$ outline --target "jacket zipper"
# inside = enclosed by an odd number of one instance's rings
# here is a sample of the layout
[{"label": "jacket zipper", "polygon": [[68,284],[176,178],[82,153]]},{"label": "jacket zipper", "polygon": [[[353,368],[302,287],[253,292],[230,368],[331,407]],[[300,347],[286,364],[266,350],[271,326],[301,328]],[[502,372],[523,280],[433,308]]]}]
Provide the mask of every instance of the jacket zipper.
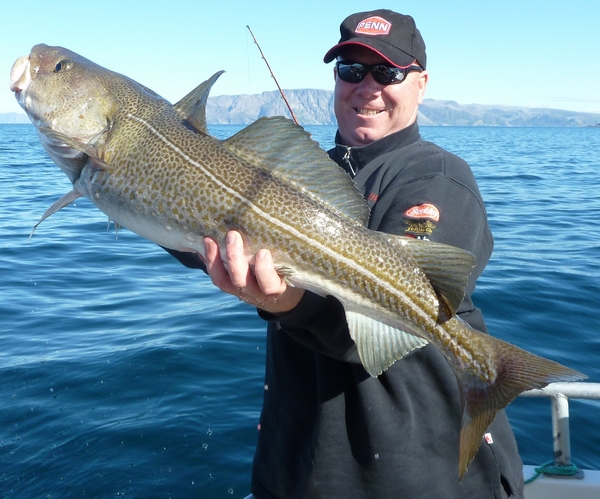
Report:
[{"label": "jacket zipper", "polygon": [[351,151],[351,147],[346,147],[346,150],[342,158],[343,162],[347,165],[351,172],[353,178],[357,173],[352,164],[350,159]]}]

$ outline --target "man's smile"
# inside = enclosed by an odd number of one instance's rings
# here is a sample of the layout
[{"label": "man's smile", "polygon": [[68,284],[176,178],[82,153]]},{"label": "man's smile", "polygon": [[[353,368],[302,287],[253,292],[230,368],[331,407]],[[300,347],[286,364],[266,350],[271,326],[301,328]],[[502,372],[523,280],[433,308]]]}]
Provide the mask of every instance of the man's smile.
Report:
[{"label": "man's smile", "polygon": [[362,108],[354,108],[354,109],[357,113],[358,114],[362,116],[375,116],[383,112],[383,110],[379,110]]}]

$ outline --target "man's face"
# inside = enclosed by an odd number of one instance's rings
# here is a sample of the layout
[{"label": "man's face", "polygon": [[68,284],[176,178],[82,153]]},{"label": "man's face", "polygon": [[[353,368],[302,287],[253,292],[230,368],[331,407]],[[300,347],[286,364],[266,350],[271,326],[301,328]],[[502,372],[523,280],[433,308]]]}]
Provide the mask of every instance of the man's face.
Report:
[{"label": "man's face", "polygon": [[[400,84],[383,85],[376,82],[370,72],[360,83],[346,83],[335,75],[334,107],[340,134],[344,144],[350,146],[364,146],[397,131],[406,128],[417,119],[418,105],[422,102],[428,78],[427,71],[421,72],[410,72]],[[373,65],[388,63],[381,56],[364,47],[346,47],[341,54],[341,60]]]}]

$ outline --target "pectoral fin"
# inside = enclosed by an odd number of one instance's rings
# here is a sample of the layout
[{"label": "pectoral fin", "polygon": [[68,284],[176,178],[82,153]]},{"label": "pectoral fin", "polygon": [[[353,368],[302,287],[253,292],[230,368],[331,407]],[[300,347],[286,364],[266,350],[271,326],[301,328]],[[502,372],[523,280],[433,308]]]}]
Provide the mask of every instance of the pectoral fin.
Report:
[{"label": "pectoral fin", "polygon": [[77,139],[64,134],[60,132],[49,128],[43,127],[39,128],[39,132],[45,135],[49,139],[62,143],[74,149],[82,152],[86,154],[97,162],[103,164],[103,169],[107,170],[111,167],[100,158],[102,157],[101,150],[103,146],[102,142],[100,145],[94,144],[94,145],[85,143]]},{"label": "pectoral fin", "polygon": [[427,341],[419,337],[386,325],[356,312],[347,312],[346,317],[351,337],[355,341],[361,361],[366,371],[373,377],[377,377],[397,360],[401,359],[413,351],[426,345]]},{"label": "pectoral fin", "polygon": [[36,228],[46,219],[56,212],[72,203],[82,195],[73,190],[63,196],[49,207],[43,215],[40,220],[33,228],[29,237],[31,238]]}]

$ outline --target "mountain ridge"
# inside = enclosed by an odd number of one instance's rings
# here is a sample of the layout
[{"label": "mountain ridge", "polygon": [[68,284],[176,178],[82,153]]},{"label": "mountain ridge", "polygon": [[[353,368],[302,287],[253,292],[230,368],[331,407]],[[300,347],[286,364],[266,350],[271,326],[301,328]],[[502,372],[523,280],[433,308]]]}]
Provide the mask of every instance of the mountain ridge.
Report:
[{"label": "mountain ridge", "polygon": [[[475,126],[574,127],[600,126],[600,113],[587,113],[547,108],[534,108],[498,105],[460,104],[451,100],[425,99],[419,109],[418,123],[424,126]],[[290,113],[278,91],[266,91],[259,94],[223,95],[208,98],[206,114],[208,124],[224,124],[247,125],[264,116],[284,115],[290,117]],[[333,90],[296,89],[284,91],[287,99],[301,125],[336,125],[333,107]],[[0,113],[0,123],[9,124],[30,123],[25,113]]]},{"label": "mountain ridge", "polygon": [[[532,108],[512,106],[471,104],[464,105],[451,100],[425,99],[419,109],[418,124],[433,126],[594,126],[600,125],[600,113],[587,113],[547,108]],[[248,94],[232,96],[221,96],[209,97],[207,105],[207,121],[212,124],[248,124],[263,116],[283,115],[289,117],[290,113],[278,91],[267,91],[260,94]],[[309,89],[283,90],[300,124],[305,125],[336,125],[333,107],[333,91]]]}]

